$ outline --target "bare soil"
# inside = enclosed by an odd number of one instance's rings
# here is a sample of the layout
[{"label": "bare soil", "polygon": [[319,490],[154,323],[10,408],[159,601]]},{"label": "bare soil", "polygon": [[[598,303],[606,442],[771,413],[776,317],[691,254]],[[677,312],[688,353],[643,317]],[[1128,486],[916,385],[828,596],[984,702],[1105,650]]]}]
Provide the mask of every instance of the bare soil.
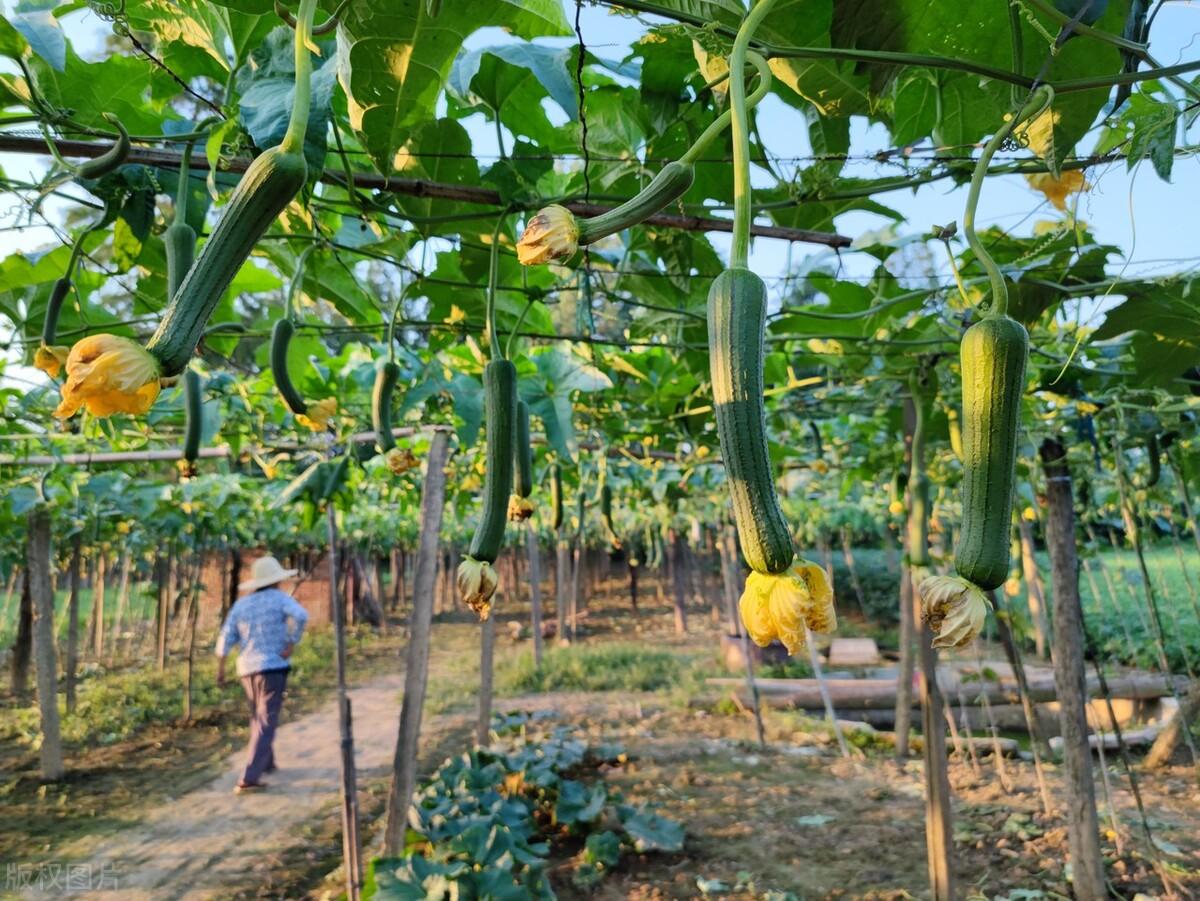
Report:
[{"label": "bare soil", "polygon": [[[758,748],[748,716],[690,707],[674,693],[574,692],[497,700],[497,710],[550,709],[594,740],[622,742],[631,761],[606,775],[632,803],[650,801],[688,829],[682,854],[628,855],[593,894],[600,899],[761,898],[768,892],[790,892],[801,898],[906,898],[927,896],[923,823],[923,778],[919,756],[897,764],[886,741],[871,741],[844,760],[822,724],[780,710],[767,713],[768,748]],[[10,787],[0,817],[0,857],[37,851],[65,860],[124,862],[123,898],[322,898],[341,892],[336,713],[331,702],[293,710],[277,741],[282,769],[265,795],[235,796],[230,792],[241,764],[241,735],[231,712],[216,722],[149,731],[118,747],[79,750],[69,782],[40,794],[26,776]],[[1070,897],[1060,774],[1051,765],[1047,775],[1059,812],[1044,816],[1031,764],[1007,759],[1003,783],[994,763],[985,758],[980,773],[956,759],[950,768],[955,797],[955,861],[962,897],[1010,898],[1016,890]],[[1146,842],[1129,783],[1118,761],[1108,760],[1118,833],[1114,833],[1098,778],[1103,843],[1110,882],[1115,896],[1200,897],[1200,796],[1189,765],[1137,775],[1156,848]],[[421,763],[428,771],[469,741],[477,672],[476,627],[457,621],[435,625],[430,702]],[[361,778],[364,842],[369,855],[379,828],[399,709],[399,663],[390,644],[385,677],[368,669],[356,675],[355,735]],[[705,611],[693,610],[688,636],[674,636],[670,608],[647,593],[635,619],[619,589],[591,608],[586,641],[643,640],[716,661],[716,630]],[[581,896],[570,880],[574,847],[558,847],[551,875],[561,898]],[[528,647],[499,639],[496,661]]]}]

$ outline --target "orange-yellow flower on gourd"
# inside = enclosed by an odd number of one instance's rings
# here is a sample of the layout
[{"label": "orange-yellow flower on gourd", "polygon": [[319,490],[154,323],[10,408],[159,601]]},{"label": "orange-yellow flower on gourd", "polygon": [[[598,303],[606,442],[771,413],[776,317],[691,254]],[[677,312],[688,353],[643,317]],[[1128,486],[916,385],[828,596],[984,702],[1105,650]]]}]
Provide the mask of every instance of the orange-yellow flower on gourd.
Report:
[{"label": "orange-yellow flower on gourd", "polygon": [[392,447],[385,455],[385,463],[393,474],[401,475],[419,466],[419,461],[410,449],[402,449],[398,447]]},{"label": "orange-yellow flower on gourd", "polygon": [[806,628],[814,632],[828,633],[836,630],[836,614],[833,604],[833,593],[823,568],[802,558],[781,574],[750,573],[738,605],[742,619],[750,638],[763,648],[778,638],[792,655],[805,646]]},{"label": "orange-yellow flower on gourd", "polygon": [[934,633],[933,648],[961,648],[970,643],[981,631],[991,604],[983,590],[967,580],[956,576],[930,576],[919,581],[917,590],[920,597],[922,618]]},{"label": "orange-yellow flower on gourd", "polygon": [[331,397],[320,400],[308,405],[306,413],[297,415],[296,419],[299,424],[315,432],[320,432],[327,429],[330,421],[337,411],[337,400]]},{"label": "orange-yellow flower on gourd", "polygon": [[563,206],[551,205],[542,209],[528,221],[517,245],[518,260],[523,265],[538,265],[569,258],[577,251],[579,231],[573,214]]},{"label": "orange-yellow flower on gourd", "polygon": [[41,344],[35,352],[34,366],[47,374],[52,378],[57,378],[60,372],[65,365],[69,356],[70,348],[66,346]]},{"label": "orange-yellow flower on gourd", "polygon": [[115,413],[144,414],[150,409],[159,393],[161,370],[158,360],[137,342],[127,338],[106,334],[96,334],[83,339],[72,347],[66,361],[67,380],[62,388],[62,400],[54,415],[60,418],[69,418],[84,406],[93,416],[106,417]]},{"label": "orange-yellow flower on gourd", "polygon": [[1067,199],[1070,195],[1083,192],[1088,189],[1082,173],[1076,170],[1067,170],[1058,176],[1048,173],[1029,174],[1025,176],[1027,181],[1032,188],[1042,193],[1053,205],[1057,209],[1065,212],[1067,208]]},{"label": "orange-yellow flower on gourd", "polygon": [[488,561],[480,561],[468,555],[463,557],[457,571],[457,585],[463,600],[478,616],[481,621],[485,621],[490,617],[491,600],[498,586],[498,574]]}]

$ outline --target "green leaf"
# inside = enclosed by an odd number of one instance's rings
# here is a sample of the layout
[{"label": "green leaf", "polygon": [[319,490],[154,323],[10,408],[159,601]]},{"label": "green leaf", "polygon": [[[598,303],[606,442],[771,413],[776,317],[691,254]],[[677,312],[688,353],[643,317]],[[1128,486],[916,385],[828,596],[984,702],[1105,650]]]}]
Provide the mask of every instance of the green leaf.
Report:
[{"label": "green leaf", "polygon": [[339,32],[339,76],[347,91],[351,124],[379,169],[386,174],[392,171],[394,153],[406,141],[412,126],[432,118],[438,98],[456,56],[466,37],[481,27],[500,25],[525,38],[571,33],[559,0],[495,0],[486,4],[444,3],[436,18],[429,16],[426,0],[360,0],[347,8]]},{"label": "green leaf", "polygon": [[576,54],[571,47],[554,48],[528,43],[519,43],[472,49],[458,56],[450,73],[448,87],[466,102],[477,97],[494,111],[500,111],[522,82],[532,77],[546,92],[573,120],[578,119],[578,100],[575,82],[567,64]]},{"label": "green leaf", "polygon": [[[285,25],[272,31],[264,45],[251,54],[252,64],[239,71],[238,84],[241,94],[239,102],[239,116],[241,123],[259,148],[264,149],[280,144],[287,130],[295,96],[295,68],[292,30]],[[324,167],[328,126],[336,74],[332,41],[321,45],[326,58],[314,70],[311,80],[311,108],[305,136],[304,151],[306,160],[313,169]]]},{"label": "green leaf", "polygon": [[22,58],[29,49],[29,45],[24,35],[6,18],[0,15],[0,55],[16,59]]},{"label": "green leaf", "polygon": [[17,15],[12,18],[12,26],[24,35],[31,49],[55,70],[60,72],[64,71],[66,64],[66,39],[56,18],[49,11],[33,11]]}]

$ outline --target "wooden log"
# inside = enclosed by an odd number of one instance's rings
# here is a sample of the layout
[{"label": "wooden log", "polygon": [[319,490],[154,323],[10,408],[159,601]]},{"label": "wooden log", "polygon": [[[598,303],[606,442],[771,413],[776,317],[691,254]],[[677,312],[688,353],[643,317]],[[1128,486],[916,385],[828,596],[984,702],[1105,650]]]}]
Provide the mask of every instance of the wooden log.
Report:
[{"label": "wooden log", "polygon": [[[840,679],[826,678],[825,683],[835,707],[846,710],[878,710],[895,708],[896,682],[891,679]],[[759,693],[773,706],[824,710],[816,679],[757,679]],[[1165,678],[1158,674],[1139,674],[1109,679],[1109,687],[1113,698],[1145,700],[1170,696],[1174,686],[1178,690],[1187,684],[1186,677]],[[964,699],[971,706],[982,704],[984,695],[992,704],[1020,704],[1018,689],[1014,684],[965,682],[963,686]],[[1057,700],[1057,693],[1053,680],[1037,679],[1029,682],[1029,697],[1032,702],[1041,703]],[[711,686],[723,692],[741,686],[744,680],[733,678],[711,678],[705,681]],[[1089,677],[1086,688],[1088,697],[1100,697],[1101,693],[1097,680]],[[944,675],[939,675],[939,683],[949,686],[954,683]]]},{"label": "wooden log", "polygon": [[442,523],[446,480],[445,469],[448,457],[448,436],[442,431],[433,437],[426,459],[427,468],[423,483],[421,507],[421,528],[415,562],[409,642],[406,659],[405,682],[387,808],[384,837],[384,854],[395,857],[403,848],[408,812],[415,784],[420,728],[427,685],[435,582],[440,531]]}]

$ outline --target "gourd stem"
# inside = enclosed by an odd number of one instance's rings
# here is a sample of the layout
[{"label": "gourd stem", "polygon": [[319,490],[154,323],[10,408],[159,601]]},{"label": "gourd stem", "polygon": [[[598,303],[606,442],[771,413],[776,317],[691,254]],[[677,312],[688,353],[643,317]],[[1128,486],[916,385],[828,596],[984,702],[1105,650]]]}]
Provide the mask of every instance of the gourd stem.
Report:
[{"label": "gourd stem", "polygon": [[510,332],[506,342],[505,353],[505,358],[511,358],[513,341],[520,331],[535,300],[531,295],[528,299],[514,327]]},{"label": "gourd stem", "polygon": [[280,145],[284,151],[291,153],[302,152],[310,114],[312,65],[309,47],[312,42],[312,28],[317,0],[301,0],[294,36],[295,68],[295,79],[293,107],[287,131]]},{"label": "gourd stem", "polygon": [[[197,138],[193,137],[185,143],[181,154],[175,201],[174,223],[185,224],[190,195],[190,166]],[[201,133],[218,121],[216,117],[210,117],[203,120],[197,127],[197,133]]]},{"label": "gourd stem", "polygon": [[1008,308],[1008,293],[1004,278],[997,265],[978,238],[975,228],[975,217],[981,191],[992,157],[1018,126],[1041,114],[1053,101],[1053,90],[1048,86],[1042,86],[1033,93],[1022,109],[1000,128],[986,144],[976,164],[971,180],[963,222],[964,235],[971,249],[988,274],[992,291],[992,304],[985,315],[1006,317]]},{"label": "gourd stem", "polygon": [[747,99],[745,90],[744,69],[749,43],[755,30],[774,4],[776,0],[759,0],[743,21],[734,43],[730,59],[730,95],[731,101],[735,207],[730,260],[730,268],[746,268],[749,254],[750,226],[752,220]]},{"label": "gourd stem", "polygon": [[306,263],[309,256],[317,247],[317,243],[310,243],[301,253],[297,260],[296,267],[287,295],[285,310],[285,318],[292,320],[295,314],[295,301],[302,285]]},{"label": "gourd stem", "polygon": [[[686,152],[679,158],[679,162],[692,165],[708,147],[714,139],[728,127],[732,118],[732,109],[727,109],[706,128]],[[756,52],[748,51],[746,57],[756,67],[759,78],[758,83],[745,102],[747,111],[752,110],[767,93],[771,85],[771,74],[767,60]]]},{"label": "gourd stem", "polygon": [[497,335],[496,318],[496,288],[498,281],[499,236],[507,214],[507,210],[498,219],[493,230],[489,258],[488,281],[486,300],[486,310],[488,337],[490,348],[490,356],[491,360],[505,359],[502,346]]}]

